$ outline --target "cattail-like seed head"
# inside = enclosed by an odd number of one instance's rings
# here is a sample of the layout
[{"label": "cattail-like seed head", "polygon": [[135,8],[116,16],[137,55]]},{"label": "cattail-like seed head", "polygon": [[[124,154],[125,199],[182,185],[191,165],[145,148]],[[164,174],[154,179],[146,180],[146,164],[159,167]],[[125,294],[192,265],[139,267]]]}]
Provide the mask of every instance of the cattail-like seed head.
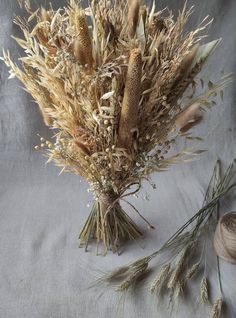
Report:
[{"label": "cattail-like seed head", "polygon": [[74,41],[73,45],[74,51],[74,55],[75,57],[81,65],[85,65],[87,64],[90,68],[93,64],[92,45],[88,27],[85,16],[82,12],[78,17],[77,26],[78,36]]},{"label": "cattail-like seed head", "polygon": [[135,35],[139,19],[140,3],[140,1],[138,0],[130,0],[129,3],[128,20],[128,33],[131,38],[133,38]]},{"label": "cattail-like seed head", "polygon": [[122,147],[128,149],[132,146],[133,137],[131,131],[132,130],[137,128],[138,116],[138,108],[140,97],[141,82],[142,72],[142,57],[140,49],[133,49],[130,54],[129,62],[126,80],[125,86],[125,90],[122,105],[119,127],[119,135],[118,144]]}]

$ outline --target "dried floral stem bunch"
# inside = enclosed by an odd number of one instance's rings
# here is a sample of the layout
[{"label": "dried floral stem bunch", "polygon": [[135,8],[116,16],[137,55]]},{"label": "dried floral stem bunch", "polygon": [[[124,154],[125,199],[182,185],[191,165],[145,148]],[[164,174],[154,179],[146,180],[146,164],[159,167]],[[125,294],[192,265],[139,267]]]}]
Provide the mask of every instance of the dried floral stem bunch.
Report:
[{"label": "dried floral stem bunch", "polygon": [[[204,82],[195,78],[218,43],[219,39],[204,45],[199,44],[202,38],[201,33],[210,22],[207,17],[194,31],[185,32],[184,27],[192,11],[184,7],[175,21],[172,12],[166,10],[157,12],[154,3],[152,9],[136,0],[90,1],[88,8],[83,9],[79,1],[70,0],[67,6],[58,10],[40,8],[35,11],[31,8],[29,0],[21,1],[29,14],[28,20],[20,17],[15,18],[15,22],[22,30],[25,39],[14,38],[25,51],[25,56],[20,58],[21,68],[13,63],[8,52],[4,52],[3,59],[10,70],[10,77],[17,77],[33,97],[39,106],[46,125],[55,130],[55,139],[42,142],[51,162],[52,160],[65,171],[84,177],[90,184],[96,200],[89,217],[80,235],[81,244],[87,246],[91,238],[102,244],[104,254],[110,249],[116,252],[124,238],[138,239],[143,234],[121,207],[120,200],[127,196],[127,191],[134,185],[139,191],[142,179],[148,179],[153,172],[165,170],[169,165],[184,161],[189,154],[186,150],[171,157],[166,156],[170,149],[179,137],[189,138],[188,130],[201,121],[203,108],[214,105],[217,93],[228,80],[226,76],[214,84],[210,81],[205,89]],[[193,91],[190,96],[185,93],[187,88],[192,85]],[[202,91],[195,95],[198,83]]]},{"label": "dried floral stem bunch", "polygon": [[[224,176],[220,178],[220,163],[218,161],[214,169],[212,177],[204,200],[203,207],[192,217],[157,251],[128,265],[119,268],[103,276],[99,281],[114,285],[116,291],[124,292],[134,287],[139,280],[150,273],[149,268],[150,262],[162,254],[166,260],[162,259],[155,276],[149,287],[150,293],[160,296],[168,295],[169,304],[176,305],[179,298],[184,296],[185,289],[190,281],[196,274],[201,277],[199,297],[202,304],[210,303],[209,296],[209,286],[207,274],[207,256],[209,252],[207,248],[208,239],[212,240],[218,217],[218,203],[221,198],[236,186],[235,178],[236,174],[236,166],[235,161],[229,166]],[[217,257],[219,281],[219,297],[213,305],[210,317],[220,317],[221,308],[223,303],[223,295],[220,276],[219,261]]]}]

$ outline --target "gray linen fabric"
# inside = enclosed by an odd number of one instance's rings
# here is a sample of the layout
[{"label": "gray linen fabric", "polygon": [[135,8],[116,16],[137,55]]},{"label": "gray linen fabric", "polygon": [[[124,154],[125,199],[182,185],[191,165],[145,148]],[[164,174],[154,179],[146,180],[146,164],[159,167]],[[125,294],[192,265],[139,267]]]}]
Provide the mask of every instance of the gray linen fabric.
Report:
[{"label": "gray linen fabric", "polygon": [[[208,139],[198,147],[209,150],[199,161],[174,167],[169,172],[153,176],[158,187],[155,191],[145,184],[141,195],[149,194],[150,200],[145,202],[141,197],[131,200],[135,205],[156,227],[156,231],[148,232],[140,219],[134,213],[133,218],[144,228],[146,236],[144,241],[139,244],[129,243],[120,257],[109,253],[107,257],[95,256],[95,250],[91,248],[88,253],[78,248],[77,239],[78,233],[89,212],[87,205],[93,199],[87,191],[87,184],[74,175],[63,175],[59,177],[59,169],[50,164],[45,166],[46,159],[33,149],[38,140],[37,133],[43,136],[50,135],[50,131],[45,128],[37,108],[30,96],[21,89],[21,84],[15,80],[8,81],[6,67],[1,62],[0,67],[0,237],[0,318],[86,318],[99,317],[103,318],[118,317],[171,317],[171,313],[146,292],[145,288],[138,287],[134,295],[127,294],[123,298],[105,288],[88,289],[89,284],[104,271],[133,260],[154,250],[163,242],[200,207],[215,160],[220,157],[225,167],[236,154],[235,140],[236,132],[236,91],[234,82],[226,89],[224,102],[220,102],[214,111],[208,113],[206,122],[196,130]],[[209,30],[209,40],[222,37],[222,43],[210,60],[203,74],[204,79],[210,77],[214,80],[220,75],[221,71],[234,72],[236,67],[236,17],[236,2],[231,0],[196,1],[195,13],[189,26],[197,24],[207,13],[216,18]],[[13,40],[9,38],[11,34],[17,35],[19,32],[12,22],[14,14],[22,14],[18,7],[16,0],[0,0],[0,47],[10,49],[15,60],[21,53]],[[225,296],[228,306],[224,310],[223,317],[236,318],[236,267],[220,261]],[[208,316],[209,306],[200,307],[195,296],[198,292],[198,286],[194,281],[192,287],[188,289],[187,299],[172,316],[184,318]],[[218,294],[218,287],[214,254],[209,252],[210,261],[207,269],[211,282],[213,300]],[[175,11],[183,5],[183,0],[158,0],[159,8],[170,7]],[[236,209],[236,200],[232,194],[221,203],[221,213]],[[52,0],[52,4],[56,7],[67,2]],[[34,1],[41,5],[45,1]],[[178,148],[184,147],[183,141]]]}]

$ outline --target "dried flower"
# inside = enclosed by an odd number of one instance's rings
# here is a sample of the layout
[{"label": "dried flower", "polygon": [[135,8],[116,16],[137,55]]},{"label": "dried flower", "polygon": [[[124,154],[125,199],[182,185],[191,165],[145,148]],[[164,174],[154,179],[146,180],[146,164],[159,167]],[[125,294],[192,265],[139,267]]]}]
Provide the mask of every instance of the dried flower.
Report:
[{"label": "dried flower", "polygon": [[[191,135],[182,134],[200,122],[199,112],[200,108],[215,104],[216,94],[230,81],[230,76],[225,76],[215,83],[209,81],[208,88],[202,88],[202,82],[194,79],[219,42],[218,40],[201,45],[202,32],[210,22],[206,19],[193,31],[185,32],[184,28],[193,10],[187,10],[186,4],[175,21],[171,13],[156,12],[154,4],[152,9],[145,5],[140,6],[140,0],[125,1],[92,0],[88,9],[83,9],[81,1],[69,0],[67,6],[59,10],[40,8],[33,12],[29,0],[18,0],[30,16],[26,19],[17,16],[14,21],[22,30],[23,38],[14,38],[26,53],[18,59],[21,65],[13,64],[9,52],[3,52],[3,60],[10,70],[10,79],[15,77],[20,80],[39,106],[46,125],[55,130],[55,140],[45,144],[43,148],[47,153],[49,161],[53,161],[61,168],[61,172],[69,172],[83,177],[88,181],[97,200],[80,234],[80,244],[86,247],[93,238],[106,254],[107,250],[117,251],[125,239],[139,239],[143,234],[121,207],[120,202],[126,195],[135,193],[127,191],[136,184],[138,193],[143,179],[148,179],[151,173],[165,170],[171,165],[190,160],[202,152],[185,150],[168,157],[170,150],[179,137],[185,138]],[[202,93],[183,98],[186,89],[195,81]],[[141,215],[149,227],[149,222]],[[134,211],[140,213],[132,206]]]}]

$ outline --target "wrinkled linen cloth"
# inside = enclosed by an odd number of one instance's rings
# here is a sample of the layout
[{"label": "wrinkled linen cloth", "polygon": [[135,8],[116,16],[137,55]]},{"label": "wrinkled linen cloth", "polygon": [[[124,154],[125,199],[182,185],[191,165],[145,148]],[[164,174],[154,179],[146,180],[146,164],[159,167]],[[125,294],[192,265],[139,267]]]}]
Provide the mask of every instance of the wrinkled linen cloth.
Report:
[{"label": "wrinkled linen cloth", "polygon": [[[220,157],[224,167],[236,156],[236,82],[229,85],[224,94],[224,101],[207,114],[205,121],[195,130],[195,134],[203,136],[207,139],[196,147],[208,150],[199,160],[173,167],[170,171],[152,176],[157,185],[156,191],[145,183],[139,199],[129,198],[140,212],[156,226],[156,230],[150,232],[136,214],[126,206],[131,215],[144,230],[146,236],[142,242],[131,242],[124,249],[122,255],[109,254],[105,257],[95,255],[95,247],[90,247],[88,252],[78,248],[78,234],[89,213],[92,197],[87,191],[88,185],[77,176],[66,174],[59,175],[60,170],[51,164],[45,166],[46,158],[33,148],[40,141],[37,135],[48,136],[51,132],[44,126],[37,107],[30,96],[21,88],[21,84],[16,80],[8,81],[8,71],[1,61],[0,96],[0,318],[108,318],[113,317],[138,318],[171,317],[170,311],[149,294],[145,285],[138,285],[133,294],[120,295],[105,287],[89,288],[90,284],[106,271],[130,262],[155,250],[174,232],[201,207],[203,199],[215,161]],[[188,27],[195,26],[208,14],[214,18],[207,41],[222,37],[222,43],[211,57],[201,77],[214,80],[220,77],[221,72],[235,72],[236,68],[236,2],[231,0],[196,1],[195,12]],[[0,0],[0,47],[10,50],[15,60],[22,53],[12,38],[10,34],[21,35],[12,21],[15,14],[23,14],[19,8],[16,0]],[[186,298],[172,315],[177,318],[208,317],[210,306],[199,306],[199,285],[200,275],[192,283],[188,289]],[[236,267],[220,260],[220,266],[225,300],[227,304],[224,308],[222,317],[236,318]],[[211,283],[211,299],[216,299],[219,295],[219,287],[217,278],[216,261],[211,244],[209,244],[208,253],[207,274]],[[221,202],[220,209],[222,214],[236,209],[236,199],[232,192]],[[175,12],[182,7],[184,1],[168,0],[158,0],[159,9],[169,6]],[[57,8],[67,2],[54,0],[51,3]],[[183,141],[176,147],[180,149],[186,145]],[[43,6],[46,1],[36,1]],[[149,196],[149,201],[141,198]],[[189,6],[195,3],[189,0]]]}]

